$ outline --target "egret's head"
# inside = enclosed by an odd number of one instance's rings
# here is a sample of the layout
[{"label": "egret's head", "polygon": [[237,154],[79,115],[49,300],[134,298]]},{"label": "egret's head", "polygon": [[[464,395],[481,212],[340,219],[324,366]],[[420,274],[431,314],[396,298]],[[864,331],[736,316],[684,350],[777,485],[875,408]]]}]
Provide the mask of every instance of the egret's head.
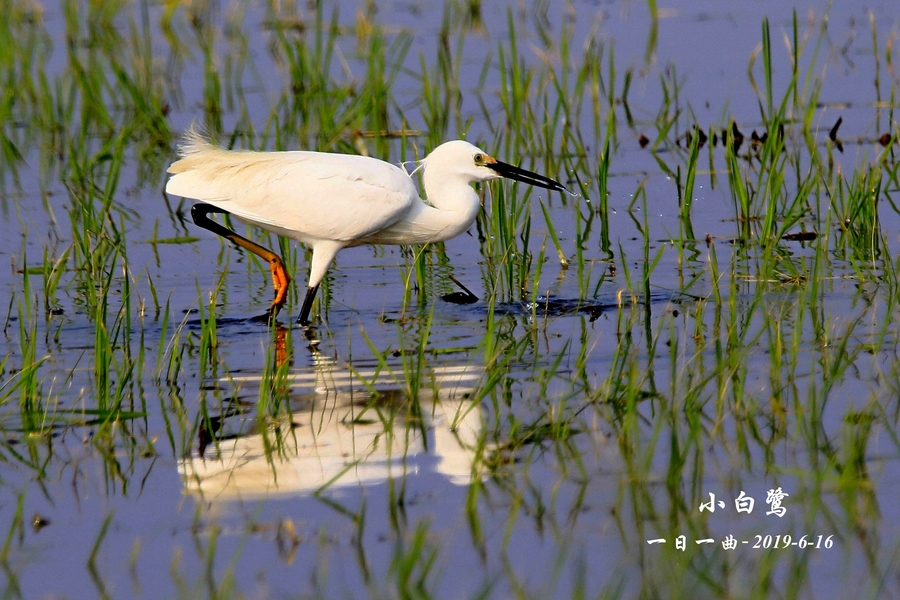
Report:
[{"label": "egret's head", "polygon": [[457,174],[466,177],[473,182],[485,181],[502,177],[513,179],[524,183],[558,191],[568,191],[565,187],[554,180],[497,160],[482,150],[466,141],[456,140],[442,144],[433,150],[423,161],[426,171],[442,171],[448,174]]}]

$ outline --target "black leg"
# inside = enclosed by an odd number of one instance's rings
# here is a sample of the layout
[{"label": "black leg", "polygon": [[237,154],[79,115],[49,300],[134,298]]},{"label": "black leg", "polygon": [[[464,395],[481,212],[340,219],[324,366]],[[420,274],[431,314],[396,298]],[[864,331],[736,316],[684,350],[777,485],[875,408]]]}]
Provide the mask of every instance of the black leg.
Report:
[{"label": "black leg", "polygon": [[317,285],[308,288],[301,310],[300,315],[297,322],[304,327],[309,326],[310,322],[309,319],[309,315],[319,286]]},{"label": "black leg", "polygon": [[238,246],[245,249],[267,261],[271,271],[275,293],[275,297],[266,314],[270,318],[276,315],[285,301],[290,278],[285,269],[281,258],[272,251],[249,240],[229,229],[208,218],[208,214],[229,214],[226,210],[204,203],[198,203],[191,207],[191,216],[196,225],[227,239]]}]

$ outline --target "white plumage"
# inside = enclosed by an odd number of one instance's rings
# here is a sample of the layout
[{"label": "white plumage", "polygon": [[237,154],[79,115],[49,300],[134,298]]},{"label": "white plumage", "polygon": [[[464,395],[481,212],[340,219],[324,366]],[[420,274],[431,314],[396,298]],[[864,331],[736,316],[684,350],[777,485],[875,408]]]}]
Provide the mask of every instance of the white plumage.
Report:
[{"label": "white plumage", "polygon": [[208,212],[227,212],[246,222],[309,245],[313,252],[307,295],[299,320],[306,325],[314,294],[336,253],[343,248],[365,244],[422,244],[446,240],[466,231],[475,219],[481,203],[470,183],[506,176],[554,190],[566,190],[558,182],[495,160],[469,142],[457,140],[441,144],[423,160],[423,182],[429,203],[422,201],[410,176],[395,165],[370,157],[304,151],[282,152],[230,151],[213,145],[192,129],[180,149],[181,159],[171,165],[168,171],[172,176],[165,187],[168,193],[201,201],[213,206],[196,205],[192,211],[196,223],[271,261],[276,297],[268,314],[276,314],[285,298],[288,278],[278,256],[206,218]]}]

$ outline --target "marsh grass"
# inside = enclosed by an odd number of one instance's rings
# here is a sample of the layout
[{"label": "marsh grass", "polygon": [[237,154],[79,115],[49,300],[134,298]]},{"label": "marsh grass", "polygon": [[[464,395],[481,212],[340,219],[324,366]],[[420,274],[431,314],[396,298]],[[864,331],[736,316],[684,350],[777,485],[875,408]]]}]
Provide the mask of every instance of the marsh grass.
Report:
[{"label": "marsh grass", "polygon": [[[767,19],[746,69],[763,136],[736,143],[747,117],[723,113],[720,122],[699,124],[675,64],[658,73],[657,107],[642,106],[634,81],[656,78],[626,67],[595,25],[584,44],[575,44],[576,26],[505,11],[504,35],[475,58],[466,48],[484,31],[479,2],[447,3],[435,19],[438,38],[416,53],[414,32],[381,24],[373,6],[349,16],[327,1],[302,14],[290,3],[265,4],[265,58],[254,54],[247,6],[220,15],[207,3],[148,5],[62,3],[63,43],[57,44],[34,5],[0,3],[9,17],[0,26],[0,142],[3,212],[28,224],[34,203],[54,226],[46,238],[24,226],[5,319],[6,350],[0,359],[3,464],[20,466],[43,488],[68,441],[48,443],[56,433],[88,431],[110,496],[143,488],[138,465],[158,453],[156,436],[166,439],[175,460],[191,454],[201,434],[216,448],[222,419],[248,414],[272,464],[297,440],[277,425],[292,421],[290,367],[323,358],[376,364],[359,418],[383,424],[384,438],[429,439],[420,398],[434,388],[429,368],[449,356],[485,370],[466,401],[484,411],[472,458],[473,482],[456,497],[466,539],[461,543],[406,476],[392,478],[362,498],[337,496],[328,483],[312,498],[352,525],[351,558],[339,554],[326,523],[293,549],[308,552],[313,591],[324,596],[338,588],[329,560],[369,592],[401,597],[440,596],[455,576],[457,554],[474,555],[473,596],[731,597],[733,580],[746,582],[747,597],[815,595],[822,569],[816,557],[791,551],[746,554],[647,547],[646,539],[770,531],[769,521],[739,521],[697,512],[709,496],[782,485],[792,495],[782,533],[832,533],[840,540],[825,566],[865,564],[863,591],[875,595],[896,563],[896,532],[881,498],[900,452],[895,401],[900,375],[896,354],[898,281],[893,234],[900,183],[896,144],[863,146],[851,161],[821,129],[827,18],[804,28],[795,13],[781,46]],[[487,208],[477,219],[477,266],[459,265],[443,246],[401,252],[399,309],[377,321],[330,310],[334,280],[324,282],[317,308],[324,335],[312,343],[289,326],[238,326],[225,314],[261,311],[268,302],[268,267],[221,243],[192,281],[174,283],[140,253],[213,247],[183,222],[184,207],[168,204],[167,220],[147,215],[132,197],[132,181],[156,200],[173,139],[169,113],[186,122],[199,115],[225,145],[272,149],[305,148],[361,153],[396,161],[419,157],[445,137],[467,136],[505,159],[568,182],[582,197],[551,195],[506,182],[481,187]],[[229,516],[206,513],[198,502],[189,557],[175,551],[168,579],[181,596],[235,597],[254,585],[237,564],[262,536],[248,528],[237,545],[222,545]],[[880,39],[871,23],[878,127],[898,135],[892,38]],[[193,381],[227,378],[252,343],[262,348],[252,412],[226,389],[208,389]],[[477,311],[449,313],[436,296],[453,268],[481,276],[485,295]],[[26,485],[17,489],[0,561],[11,574],[6,592],[21,597],[10,556],[25,547]],[[115,512],[106,512],[84,563],[100,596],[111,593],[97,556],[118,536]],[[280,252],[299,282],[310,254],[288,242],[246,231]],[[722,200],[721,230],[705,232],[700,187]],[[597,542],[622,547],[612,571],[596,568]],[[644,68],[650,68],[661,22],[653,2]],[[534,540],[545,565],[523,562],[518,549]],[[389,403],[375,387],[387,370],[396,377]],[[20,165],[36,162],[42,182],[28,187]],[[197,76],[183,96],[170,81]],[[647,143],[640,155],[628,147],[646,132]],[[155,56],[160,43],[171,55],[165,67]],[[576,311],[549,309],[560,298]],[[151,386],[159,402],[151,407],[144,395]],[[647,169],[629,179],[633,161]],[[376,529],[389,543],[370,543]],[[260,293],[239,294],[248,281]],[[47,69],[54,52],[64,64]]]}]

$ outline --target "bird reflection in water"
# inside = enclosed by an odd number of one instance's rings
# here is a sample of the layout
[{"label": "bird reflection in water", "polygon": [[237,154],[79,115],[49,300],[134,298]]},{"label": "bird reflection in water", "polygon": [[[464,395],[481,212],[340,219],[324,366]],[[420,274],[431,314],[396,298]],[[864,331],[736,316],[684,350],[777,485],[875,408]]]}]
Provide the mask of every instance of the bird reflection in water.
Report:
[{"label": "bird reflection in water", "polygon": [[[455,484],[469,484],[482,427],[481,407],[467,398],[484,372],[478,366],[445,364],[429,365],[420,376],[419,392],[411,398],[407,379],[400,363],[384,366],[355,363],[347,368],[314,354],[314,367],[290,368],[286,378],[291,414],[260,430],[249,414],[257,414],[252,405],[239,403],[205,421],[209,424],[201,429],[198,452],[180,461],[178,466],[185,490],[208,501],[244,500],[379,483],[396,476],[431,472],[442,475]],[[221,380],[206,382],[212,386],[237,385],[243,397],[258,397],[262,374],[234,374]],[[254,431],[248,435],[234,431],[249,429]]]}]

